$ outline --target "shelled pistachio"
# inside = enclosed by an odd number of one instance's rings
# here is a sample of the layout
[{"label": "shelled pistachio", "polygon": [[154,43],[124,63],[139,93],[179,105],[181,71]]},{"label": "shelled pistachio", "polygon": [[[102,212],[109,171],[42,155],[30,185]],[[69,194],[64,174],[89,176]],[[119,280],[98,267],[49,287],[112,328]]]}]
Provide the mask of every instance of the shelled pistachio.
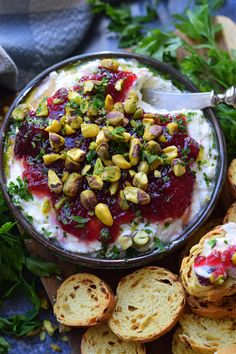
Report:
[{"label": "shelled pistachio", "polygon": [[108,226],[112,226],[113,224],[113,218],[109,208],[106,204],[102,203],[100,203],[95,206],[95,214],[98,219],[105,225]]},{"label": "shelled pistachio", "polygon": [[71,197],[73,197],[77,195],[82,184],[82,176],[78,173],[74,172],[69,175],[69,176],[66,180],[63,186],[63,192],[66,196]]},{"label": "shelled pistachio", "polygon": [[83,207],[90,211],[93,211],[98,202],[95,193],[91,190],[85,190],[80,193],[80,200]]},{"label": "shelled pistachio", "polygon": [[61,193],[62,191],[62,183],[60,179],[57,175],[55,171],[52,170],[48,170],[48,186],[50,190],[51,191],[57,194]]}]

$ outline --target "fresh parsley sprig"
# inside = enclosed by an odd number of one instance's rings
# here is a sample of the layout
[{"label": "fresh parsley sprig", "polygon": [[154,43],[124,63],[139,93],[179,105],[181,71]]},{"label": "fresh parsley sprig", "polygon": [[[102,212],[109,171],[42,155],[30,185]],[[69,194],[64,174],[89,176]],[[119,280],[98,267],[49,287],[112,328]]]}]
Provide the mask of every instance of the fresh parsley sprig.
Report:
[{"label": "fresh parsley sprig", "polygon": [[[119,5],[118,8],[107,4],[100,0],[89,0],[96,12],[104,12],[111,20],[109,29],[118,34],[120,47],[131,47],[137,53],[153,57],[166,62],[172,65],[178,69],[192,81],[200,91],[209,91],[214,90],[219,93],[235,84],[236,78],[236,50],[228,52],[218,47],[216,35],[221,31],[221,26],[215,23],[212,15],[216,9],[220,8],[224,2],[223,0],[195,0],[195,4],[192,9],[187,9],[184,14],[175,16],[175,29],[181,32],[180,37],[175,31],[165,32],[158,28],[141,30],[134,31],[130,41],[127,44],[124,40],[124,34],[129,34],[129,24],[136,21],[135,17],[131,15],[131,9],[127,10],[127,5]],[[234,108],[221,104],[215,110],[225,134],[227,146],[227,151],[229,159],[235,158],[236,144],[236,112]],[[185,55],[181,55],[180,51],[184,51]]]}]

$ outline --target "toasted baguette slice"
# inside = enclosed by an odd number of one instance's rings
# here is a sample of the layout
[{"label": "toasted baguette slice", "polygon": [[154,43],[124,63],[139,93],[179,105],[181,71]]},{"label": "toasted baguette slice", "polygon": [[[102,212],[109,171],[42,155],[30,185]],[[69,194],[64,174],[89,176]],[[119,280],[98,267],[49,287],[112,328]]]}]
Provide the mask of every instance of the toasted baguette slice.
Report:
[{"label": "toasted baguette slice", "polygon": [[126,341],[148,342],[160,337],[173,328],[181,315],[185,304],[185,295],[184,290],[176,275],[163,268],[151,266],[136,271],[125,277],[119,282],[117,290],[117,303],[114,311],[108,323],[111,329],[117,336]]},{"label": "toasted baguette slice", "polygon": [[232,345],[222,348],[221,348],[214,354],[236,354],[236,345]]},{"label": "toasted baguette slice", "polygon": [[181,340],[180,341],[179,334],[183,333],[181,331],[181,329],[178,329],[175,333],[173,337],[172,344],[172,353],[175,354],[198,354],[200,353],[193,350],[192,350],[188,343],[186,343]]},{"label": "toasted baguette slice", "polygon": [[201,317],[195,314],[186,312],[180,320],[181,329],[181,333],[179,335],[180,339],[191,347],[191,349],[202,354],[214,354],[219,348],[224,347],[231,345],[236,344],[236,321],[232,319],[226,319],[222,320],[218,319],[212,319],[204,317]]},{"label": "toasted baguette slice", "polygon": [[81,347],[81,353],[84,354],[145,354],[146,350],[143,344],[132,342],[125,342],[121,340],[112,332],[107,324],[103,324],[105,325],[101,325],[89,328],[84,334],[82,338]]},{"label": "toasted baguette slice", "polygon": [[188,255],[191,248],[198,243],[203,236],[204,236],[214,228],[219,225],[221,225],[223,220],[218,218],[216,219],[210,220],[205,224],[198,230],[192,235],[188,242],[183,249],[183,250],[180,255],[180,260],[181,262],[183,258]]},{"label": "toasted baguette slice", "polygon": [[71,276],[62,283],[57,292],[57,297],[54,306],[54,313],[58,321],[59,322],[65,325],[72,326],[92,326],[108,320],[115,306],[115,298],[113,293],[109,286],[98,277],[87,273],[81,273]]},{"label": "toasted baguette slice", "polygon": [[233,159],[230,164],[228,171],[228,180],[230,191],[233,197],[236,198],[236,159]]},{"label": "toasted baguette slice", "polygon": [[197,256],[201,255],[204,245],[205,240],[208,240],[223,237],[225,236],[225,229],[224,231],[220,225],[208,233],[201,239],[199,243],[191,248],[189,256],[185,257],[182,262],[180,270],[180,274],[182,283],[187,292],[191,295],[196,297],[200,297],[205,300],[212,302],[216,301],[220,301],[223,297],[232,295],[236,293],[236,280],[230,277],[229,276],[222,285],[218,286],[214,284],[211,284],[207,286],[200,284],[196,275],[194,271],[194,262]]},{"label": "toasted baguette slice", "polygon": [[187,296],[187,300],[188,304],[193,312],[196,313],[201,316],[218,319],[231,318],[232,318],[236,319],[236,295],[232,295],[234,296],[225,297],[220,300],[221,301],[213,302],[209,302],[193,296]]},{"label": "toasted baguette slice", "polygon": [[231,222],[232,222],[236,223],[236,202],[235,202],[228,208],[230,209],[228,209],[223,221],[224,224]]}]

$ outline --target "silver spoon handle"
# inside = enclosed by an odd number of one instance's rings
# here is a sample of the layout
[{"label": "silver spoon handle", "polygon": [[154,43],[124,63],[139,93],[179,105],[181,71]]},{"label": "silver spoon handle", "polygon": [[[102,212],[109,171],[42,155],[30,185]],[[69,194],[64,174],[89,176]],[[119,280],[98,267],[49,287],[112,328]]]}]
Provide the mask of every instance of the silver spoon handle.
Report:
[{"label": "silver spoon handle", "polygon": [[227,89],[225,93],[223,94],[216,94],[213,90],[212,93],[212,106],[215,106],[219,104],[220,103],[225,103],[225,104],[233,106],[235,109],[236,107],[236,86],[232,86],[231,88]]}]

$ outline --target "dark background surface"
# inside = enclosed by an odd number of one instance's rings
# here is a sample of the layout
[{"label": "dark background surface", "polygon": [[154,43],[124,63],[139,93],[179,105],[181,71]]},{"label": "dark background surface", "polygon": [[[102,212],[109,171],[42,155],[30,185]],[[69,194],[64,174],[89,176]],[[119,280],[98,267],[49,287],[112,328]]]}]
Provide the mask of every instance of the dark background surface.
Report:
[{"label": "dark background surface", "polygon": [[[70,54],[75,55],[91,52],[113,50],[117,50],[117,39],[115,36],[108,33],[107,27],[109,20],[100,16],[93,19],[89,29],[84,38],[75,52]],[[5,337],[11,345],[10,354],[29,353],[33,354],[40,353],[56,353],[51,349],[50,344],[54,343],[59,345],[63,353],[66,354],[71,352],[69,345],[63,342],[60,335],[56,334],[53,338],[47,336],[45,341],[41,342],[38,336],[19,339]],[[160,27],[163,29],[171,29],[171,16],[175,13],[182,13],[189,2],[188,0],[171,0],[167,1],[163,0],[158,4],[157,9],[159,17],[154,25],[156,27]],[[8,316],[15,313],[20,313],[29,309],[29,305],[24,296],[18,296],[5,304],[3,309],[1,307],[1,315],[5,315]],[[223,7],[217,14],[228,16],[233,20],[236,21],[236,0],[226,0]],[[146,4],[151,4],[155,1],[140,1],[131,2],[133,14],[141,14],[145,12]],[[42,310],[41,318],[55,321],[50,310],[46,311]],[[38,283],[39,291],[43,292],[41,285]],[[8,95],[6,91],[1,90],[6,96]],[[119,1],[114,2],[117,4],[122,3]]]}]

